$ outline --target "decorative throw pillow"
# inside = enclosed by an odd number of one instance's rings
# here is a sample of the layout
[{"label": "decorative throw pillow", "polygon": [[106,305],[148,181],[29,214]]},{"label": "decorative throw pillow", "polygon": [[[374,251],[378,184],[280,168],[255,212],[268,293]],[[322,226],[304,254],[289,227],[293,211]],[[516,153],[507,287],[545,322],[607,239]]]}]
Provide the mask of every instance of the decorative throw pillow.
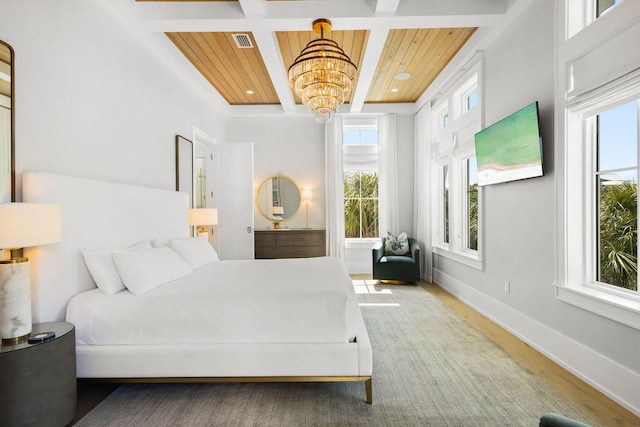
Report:
[{"label": "decorative throw pillow", "polygon": [[114,262],[123,282],[131,293],[137,295],[146,293],[154,289],[167,283],[188,275],[193,272],[190,266],[178,255],[171,248],[165,247],[132,251],[125,251],[121,252],[115,251],[112,256]]},{"label": "decorative throw pillow", "polygon": [[[98,288],[105,294],[110,295],[117,293],[125,289],[125,285],[122,280],[112,259],[112,250],[101,250],[89,248],[84,248],[82,252],[85,264]],[[149,242],[139,242],[127,248],[118,249],[118,251],[148,249],[152,247]]]},{"label": "decorative throw pillow", "polygon": [[400,233],[397,237],[388,232],[388,235],[385,241],[385,255],[409,255],[409,244],[407,234],[408,233],[404,232]]},{"label": "decorative throw pillow", "polygon": [[208,240],[198,237],[193,237],[191,238],[174,238],[170,240],[169,247],[172,249],[189,264],[192,269],[196,269],[206,264],[219,260],[218,256],[214,249],[211,245]]}]

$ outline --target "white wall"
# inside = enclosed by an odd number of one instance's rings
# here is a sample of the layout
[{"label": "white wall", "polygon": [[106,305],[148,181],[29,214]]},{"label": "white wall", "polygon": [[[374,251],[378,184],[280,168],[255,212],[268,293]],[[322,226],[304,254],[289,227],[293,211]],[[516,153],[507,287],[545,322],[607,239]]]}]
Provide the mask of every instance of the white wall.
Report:
[{"label": "white wall", "polygon": [[[315,123],[313,115],[298,117],[244,117],[228,118],[226,125],[227,143],[254,142],[254,197],[261,183],[270,176],[280,174],[291,178],[301,189],[308,188],[312,190],[313,199],[309,205],[309,228],[325,228],[324,125]],[[290,219],[282,222],[280,226],[292,228],[305,228],[306,219],[304,203],[302,203],[297,213]],[[273,226],[272,222],[263,216],[258,209],[254,206],[254,224],[256,229],[262,229]]]},{"label": "white wall", "polygon": [[[278,173],[290,177],[302,188],[311,188],[313,192],[313,200],[309,207],[309,226],[313,228],[324,228],[326,223],[325,202],[325,158],[324,125],[318,125],[310,114],[302,117],[272,117],[228,118],[226,132],[228,143],[241,142],[254,142],[254,194],[265,179]],[[414,118],[410,116],[397,116],[398,201],[400,207],[400,230],[412,234],[413,196],[413,178]],[[346,252],[346,258],[350,273],[371,273],[371,254],[370,247],[362,249],[351,249]],[[304,204],[295,216],[280,225],[292,228],[301,228],[305,226]],[[255,207],[254,212],[255,229],[272,227],[272,223],[268,220]]]},{"label": "white wall", "polygon": [[[482,223],[484,227],[484,271],[479,271],[436,255],[434,261],[434,279],[462,299],[585,379],[629,407],[637,403],[637,395],[630,395],[626,390],[636,389],[640,382],[639,331],[562,302],[554,297],[555,246],[555,181],[562,172],[563,165],[554,162],[554,98],[554,0],[534,1],[485,51],[484,126],[489,125],[533,101],[539,100],[541,126],[544,150],[545,177],[485,187],[482,191],[483,202]],[[511,293],[504,293],[504,285],[507,280],[511,282]]]},{"label": "white wall", "polygon": [[46,171],[170,189],[175,188],[175,166],[174,137],[179,134],[191,139],[193,124],[220,140],[224,140],[224,123],[207,99],[199,93],[149,48],[148,40],[141,39],[100,0],[68,0],[60,1],[32,0],[22,1],[0,0],[0,38],[14,47],[15,53],[16,156],[17,182],[24,171]]}]

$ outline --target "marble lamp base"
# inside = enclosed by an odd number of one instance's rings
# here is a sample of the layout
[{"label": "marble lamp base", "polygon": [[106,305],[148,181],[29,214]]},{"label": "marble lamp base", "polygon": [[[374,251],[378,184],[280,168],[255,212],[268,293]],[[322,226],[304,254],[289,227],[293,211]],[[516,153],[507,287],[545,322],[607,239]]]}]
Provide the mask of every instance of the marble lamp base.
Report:
[{"label": "marble lamp base", "polygon": [[30,282],[30,267],[27,258],[20,258],[18,262],[16,259],[0,261],[0,332],[3,343],[14,343],[26,338],[30,333],[32,328],[31,307]]}]

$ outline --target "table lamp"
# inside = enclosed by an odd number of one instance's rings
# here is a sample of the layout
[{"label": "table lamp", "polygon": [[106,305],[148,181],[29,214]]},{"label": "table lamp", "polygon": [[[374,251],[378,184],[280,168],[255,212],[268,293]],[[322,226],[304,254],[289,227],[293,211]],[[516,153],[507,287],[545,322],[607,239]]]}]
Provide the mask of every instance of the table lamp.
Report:
[{"label": "table lamp", "polygon": [[309,229],[308,218],[309,203],[312,199],[312,190],[310,189],[303,189],[301,193],[301,198],[304,202],[305,200],[306,212],[306,225],[305,229]]},{"label": "table lamp", "polygon": [[272,211],[272,216],[275,221],[273,223],[274,225],[274,229],[279,229],[280,227],[280,221],[283,220],[284,208],[281,206],[273,206]]},{"label": "table lamp", "polygon": [[27,338],[32,331],[31,302],[30,269],[29,259],[21,256],[22,248],[43,245],[58,242],[62,240],[61,208],[59,204],[41,203],[1,203],[0,208],[0,248],[11,250],[11,258],[0,260],[0,330],[3,344],[14,344]]},{"label": "table lamp", "polygon": [[206,228],[207,225],[218,225],[218,213],[217,209],[213,208],[194,208],[190,209],[189,218],[189,224],[192,226],[197,226],[197,236],[203,238],[208,238],[208,232]]}]

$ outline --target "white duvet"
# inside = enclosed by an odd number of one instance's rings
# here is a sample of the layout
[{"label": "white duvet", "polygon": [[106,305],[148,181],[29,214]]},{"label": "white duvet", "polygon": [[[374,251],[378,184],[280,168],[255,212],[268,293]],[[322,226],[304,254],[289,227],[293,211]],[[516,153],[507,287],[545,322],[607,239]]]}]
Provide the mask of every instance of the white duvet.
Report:
[{"label": "white duvet", "polygon": [[169,283],[143,295],[134,295],[126,290],[113,295],[106,295],[96,289],[76,295],[68,305],[66,320],[76,326],[76,344],[81,345],[197,344],[218,343],[283,343],[346,342],[355,338],[360,312],[352,283],[342,262],[333,257],[296,259],[218,261],[201,267],[186,277]]}]

